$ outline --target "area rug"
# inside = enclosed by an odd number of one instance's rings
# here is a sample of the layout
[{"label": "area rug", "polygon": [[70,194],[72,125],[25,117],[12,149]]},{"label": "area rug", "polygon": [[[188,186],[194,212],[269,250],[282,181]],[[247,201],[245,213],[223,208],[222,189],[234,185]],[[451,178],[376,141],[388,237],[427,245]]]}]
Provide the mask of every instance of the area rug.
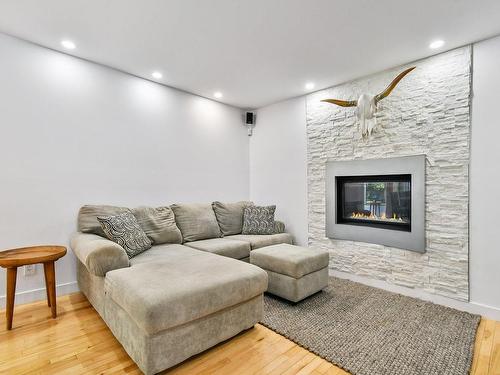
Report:
[{"label": "area rug", "polygon": [[262,324],[349,372],[354,375],[455,375],[468,374],[471,365],[476,332],[481,317],[471,314],[342,279],[330,277],[329,285],[325,290],[310,297],[295,305],[267,294],[264,299],[264,316]]}]

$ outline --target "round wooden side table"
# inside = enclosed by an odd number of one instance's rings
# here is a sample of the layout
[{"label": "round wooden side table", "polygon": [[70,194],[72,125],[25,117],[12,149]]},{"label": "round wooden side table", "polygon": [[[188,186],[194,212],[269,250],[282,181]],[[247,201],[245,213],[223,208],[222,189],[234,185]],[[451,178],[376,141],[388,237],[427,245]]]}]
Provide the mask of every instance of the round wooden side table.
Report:
[{"label": "round wooden side table", "polygon": [[44,267],[45,281],[47,293],[47,299],[49,307],[51,307],[52,318],[56,318],[57,314],[56,307],[55,268],[55,261],[64,256],[67,251],[66,247],[60,246],[34,246],[29,247],[14,249],[0,252],[0,267],[6,268],[7,274],[6,318],[6,324],[7,330],[11,330],[12,326],[17,272],[17,267],[34,264],[42,263]]}]

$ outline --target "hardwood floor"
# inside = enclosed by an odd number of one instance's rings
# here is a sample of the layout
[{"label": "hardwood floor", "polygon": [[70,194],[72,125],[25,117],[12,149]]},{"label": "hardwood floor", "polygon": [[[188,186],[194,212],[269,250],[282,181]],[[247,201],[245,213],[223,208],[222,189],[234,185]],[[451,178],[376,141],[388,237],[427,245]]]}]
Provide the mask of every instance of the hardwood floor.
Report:
[{"label": "hardwood floor", "polygon": [[[0,374],[137,374],[141,373],[82,294],[78,293],[58,298],[58,316],[56,320],[50,319],[50,310],[45,301],[15,307],[13,331],[5,331],[5,312],[1,311],[2,317],[0,324]],[[344,375],[349,374],[261,325],[257,326],[165,372],[170,375],[213,374],[315,374]],[[477,335],[472,375],[500,375],[500,322],[482,319]]]}]

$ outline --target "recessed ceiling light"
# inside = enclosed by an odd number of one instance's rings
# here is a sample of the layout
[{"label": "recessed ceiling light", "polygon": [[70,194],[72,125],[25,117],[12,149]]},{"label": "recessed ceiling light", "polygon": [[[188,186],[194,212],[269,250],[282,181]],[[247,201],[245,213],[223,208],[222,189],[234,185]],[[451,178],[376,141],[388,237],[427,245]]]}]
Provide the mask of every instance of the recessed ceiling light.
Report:
[{"label": "recessed ceiling light", "polygon": [[444,41],[442,40],[436,40],[432,42],[431,42],[429,46],[429,48],[433,49],[437,49],[443,46],[444,45]]},{"label": "recessed ceiling light", "polygon": [[67,49],[71,50],[76,48],[76,47],[75,43],[69,40],[62,40],[61,43],[62,46]]},{"label": "recessed ceiling light", "polygon": [[152,73],[152,77],[156,79],[161,79],[163,75],[161,75],[163,74],[157,71],[156,71]]},{"label": "recessed ceiling light", "polygon": [[217,91],[218,92],[214,92],[214,97],[218,99],[223,97],[223,94],[221,92]]},{"label": "recessed ceiling light", "polygon": [[314,83],[310,82],[309,82],[305,84],[305,88],[306,90],[310,90],[314,89],[315,85]]}]

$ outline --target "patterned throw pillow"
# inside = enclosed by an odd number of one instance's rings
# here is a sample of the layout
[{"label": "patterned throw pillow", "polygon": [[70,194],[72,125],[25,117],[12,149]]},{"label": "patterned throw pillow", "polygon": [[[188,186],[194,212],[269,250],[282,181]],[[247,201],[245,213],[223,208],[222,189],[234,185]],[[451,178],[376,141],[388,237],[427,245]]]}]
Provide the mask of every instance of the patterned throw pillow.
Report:
[{"label": "patterned throw pillow", "polygon": [[248,206],[244,208],[243,221],[243,225],[242,234],[253,234],[264,235],[275,234],[275,222],[274,217],[276,206],[272,205],[273,206]]},{"label": "patterned throw pillow", "polygon": [[130,259],[148,249],[152,246],[151,242],[146,234],[140,226],[133,214],[129,212],[126,212],[118,215],[102,217],[97,217],[98,220],[107,238],[122,246]]}]

